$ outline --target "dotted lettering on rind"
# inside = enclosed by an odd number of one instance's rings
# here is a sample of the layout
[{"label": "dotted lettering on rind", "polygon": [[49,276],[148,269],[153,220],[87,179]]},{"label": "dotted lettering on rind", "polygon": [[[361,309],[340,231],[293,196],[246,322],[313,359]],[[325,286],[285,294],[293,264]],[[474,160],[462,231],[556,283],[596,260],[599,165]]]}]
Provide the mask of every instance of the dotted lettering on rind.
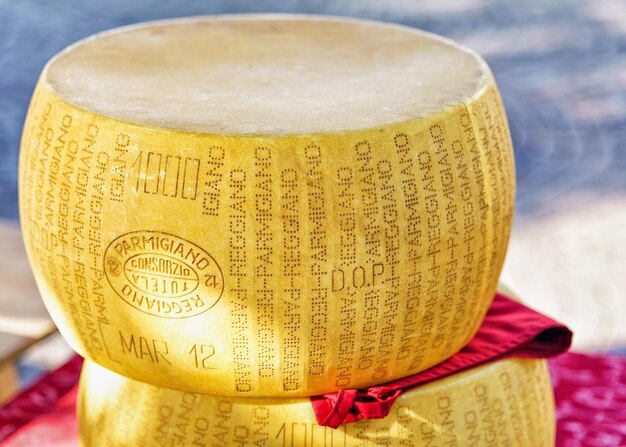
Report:
[{"label": "dotted lettering on rind", "polygon": [[309,145],[304,148],[304,154],[307,179],[306,188],[308,211],[307,225],[309,233],[310,267],[311,283],[310,336],[310,346],[308,356],[308,376],[322,376],[326,375],[327,356],[330,347],[328,341],[328,307],[329,291],[324,280],[326,276],[326,264],[328,256],[328,226],[326,206],[327,202],[325,176],[322,166],[322,149],[316,145]]},{"label": "dotted lettering on rind", "polygon": [[281,230],[282,238],[281,273],[286,280],[283,284],[281,292],[283,303],[283,323],[282,330],[283,338],[281,354],[282,370],[282,390],[287,391],[295,391],[302,388],[303,378],[301,371],[301,361],[304,351],[302,330],[303,304],[302,278],[303,270],[301,215],[303,182],[302,177],[298,170],[291,168],[280,171],[280,207],[282,219],[282,226]]},{"label": "dotted lettering on rind", "polygon": [[248,199],[246,194],[247,174],[243,169],[235,168],[230,171],[229,180],[229,209],[228,220],[229,248],[230,322],[232,342],[233,370],[236,392],[247,393],[253,391],[252,354],[250,350],[250,336],[251,311],[250,306],[251,294],[248,288],[249,274],[248,274],[250,259],[247,240],[248,228],[247,203]]},{"label": "dotted lettering on rind", "polygon": [[275,229],[275,200],[273,196],[274,182],[272,152],[270,148],[261,146],[254,149],[254,224],[255,228],[254,239],[255,243],[254,254],[255,310],[255,324],[256,330],[255,337],[257,344],[257,374],[260,380],[276,376],[276,365],[278,361],[278,349],[279,341],[277,337],[275,323],[276,295],[274,275],[274,269],[275,259],[274,246],[276,238]]},{"label": "dotted lettering on rind", "polygon": [[[107,244],[125,232],[164,227],[208,251],[224,268],[224,298],[213,312],[202,313],[203,326],[217,328],[210,335],[180,331],[177,340],[168,340],[168,360],[157,365],[166,386],[177,376],[192,376],[205,392],[310,394],[383,382],[429,367],[456,352],[474,334],[490,302],[505,253],[513,212],[514,176],[509,134],[496,88],[491,86],[477,99],[437,117],[360,132],[313,136],[253,137],[182,134],[118,123],[62,103],[52,94],[38,87],[26,124],[20,166],[20,205],[27,248],[47,299],[57,301],[62,321],[80,352],[114,367],[131,360],[139,377],[154,378],[147,355],[139,359],[120,346],[119,331],[152,340],[160,340],[160,325],[142,329],[141,335],[117,324],[132,317],[105,275],[129,282],[127,299],[156,313],[174,312],[181,293],[199,287],[217,287],[219,275],[196,276],[184,260],[133,254],[122,261],[104,254]],[[201,368],[203,346],[222,347],[220,361]],[[171,275],[169,284],[154,282],[156,269]],[[160,300],[144,299],[156,287]]]}]

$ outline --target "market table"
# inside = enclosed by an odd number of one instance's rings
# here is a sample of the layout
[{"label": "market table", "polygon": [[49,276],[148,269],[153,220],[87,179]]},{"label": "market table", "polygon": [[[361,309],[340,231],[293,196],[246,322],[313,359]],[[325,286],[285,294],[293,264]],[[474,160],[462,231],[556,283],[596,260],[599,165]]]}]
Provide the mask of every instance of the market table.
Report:
[{"label": "market table", "polygon": [[15,365],[16,360],[24,351],[56,332],[56,328],[52,322],[45,308],[37,290],[26,256],[18,223],[12,221],[0,220],[0,285],[0,405],[19,390],[19,380]]}]

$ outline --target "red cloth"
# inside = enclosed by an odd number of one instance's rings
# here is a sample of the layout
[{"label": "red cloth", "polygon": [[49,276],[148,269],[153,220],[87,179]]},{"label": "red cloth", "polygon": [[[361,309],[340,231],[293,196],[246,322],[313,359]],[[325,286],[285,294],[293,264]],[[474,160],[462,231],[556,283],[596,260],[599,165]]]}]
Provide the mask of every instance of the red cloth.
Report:
[{"label": "red cloth", "polygon": [[[5,439],[32,420],[41,415],[55,413],[61,408],[74,410],[70,394],[69,402],[61,398],[75,387],[79,377],[82,365],[81,357],[76,357],[58,369],[43,376],[27,389],[0,409],[0,441]],[[34,443],[24,445],[39,445]]]},{"label": "red cloth", "polygon": [[621,447],[626,446],[626,358],[615,356],[585,355],[572,353],[552,360],[550,364],[550,368],[557,406],[557,446],[568,447],[599,446],[612,446]]},{"label": "red cloth", "polygon": [[394,402],[403,392],[432,381],[440,379],[483,364],[510,357],[531,358],[547,358],[566,352],[571,343],[572,333],[567,327],[503,295],[497,293],[484,321],[475,336],[466,347],[449,359],[423,372],[381,385],[359,390],[346,390],[310,398],[319,424],[335,428],[341,425],[360,420],[382,418],[388,415]]},{"label": "red cloth", "polygon": [[0,444],[3,447],[79,447],[78,427],[76,415],[76,408],[77,386],[75,385],[71,390],[59,398],[57,402],[43,414],[37,414],[34,419],[18,430],[6,440]]}]

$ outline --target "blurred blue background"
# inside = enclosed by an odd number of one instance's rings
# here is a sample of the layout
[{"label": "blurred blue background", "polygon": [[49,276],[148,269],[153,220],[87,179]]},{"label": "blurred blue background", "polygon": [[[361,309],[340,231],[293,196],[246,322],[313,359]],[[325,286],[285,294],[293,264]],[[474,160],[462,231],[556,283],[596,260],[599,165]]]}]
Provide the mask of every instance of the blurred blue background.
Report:
[{"label": "blurred blue background", "polygon": [[290,0],[180,1],[130,0],[68,0],[62,1],[0,0],[0,218],[17,219],[17,168],[20,134],[29,100],[40,71],[51,56],[72,42],[94,33],[114,27],[142,21],[203,14],[250,12],[285,12],[341,15],[389,21],[425,29],[454,39],[482,54],[491,66],[503,95],[514,143],[518,177],[516,221],[503,279],[528,302],[570,324],[577,333],[575,344],[578,349],[623,351],[626,344],[626,226],[626,0]]}]

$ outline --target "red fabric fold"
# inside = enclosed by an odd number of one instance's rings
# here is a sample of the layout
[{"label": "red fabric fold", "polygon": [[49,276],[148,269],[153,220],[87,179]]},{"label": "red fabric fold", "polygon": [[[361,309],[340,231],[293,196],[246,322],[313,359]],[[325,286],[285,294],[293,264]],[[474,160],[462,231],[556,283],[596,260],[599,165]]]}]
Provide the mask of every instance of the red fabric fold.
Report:
[{"label": "red fabric fold", "polygon": [[40,416],[58,410],[58,401],[75,386],[79,376],[83,362],[82,358],[76,356],[58,369],[44,375],[27,389],[23,391],[11,401],[0,408],[0,441],[4,440],[23,426]]},{"label": "red fabric fold", "polygon": [[565,326],[545,316],[502,294],[497,293],[484,321],[475,336],[466,347],[449,359],[425,371],[380,385],[358,390],[344,390],[310,398],[319,424],[333,428],[362,419],[372,419],[383,418],[388,415],[395,400],[404,392],[435,380],[441,379],[468,369],[509,357],[528,358],[548,358],[566,352],[571,344],[572,332]]}]

